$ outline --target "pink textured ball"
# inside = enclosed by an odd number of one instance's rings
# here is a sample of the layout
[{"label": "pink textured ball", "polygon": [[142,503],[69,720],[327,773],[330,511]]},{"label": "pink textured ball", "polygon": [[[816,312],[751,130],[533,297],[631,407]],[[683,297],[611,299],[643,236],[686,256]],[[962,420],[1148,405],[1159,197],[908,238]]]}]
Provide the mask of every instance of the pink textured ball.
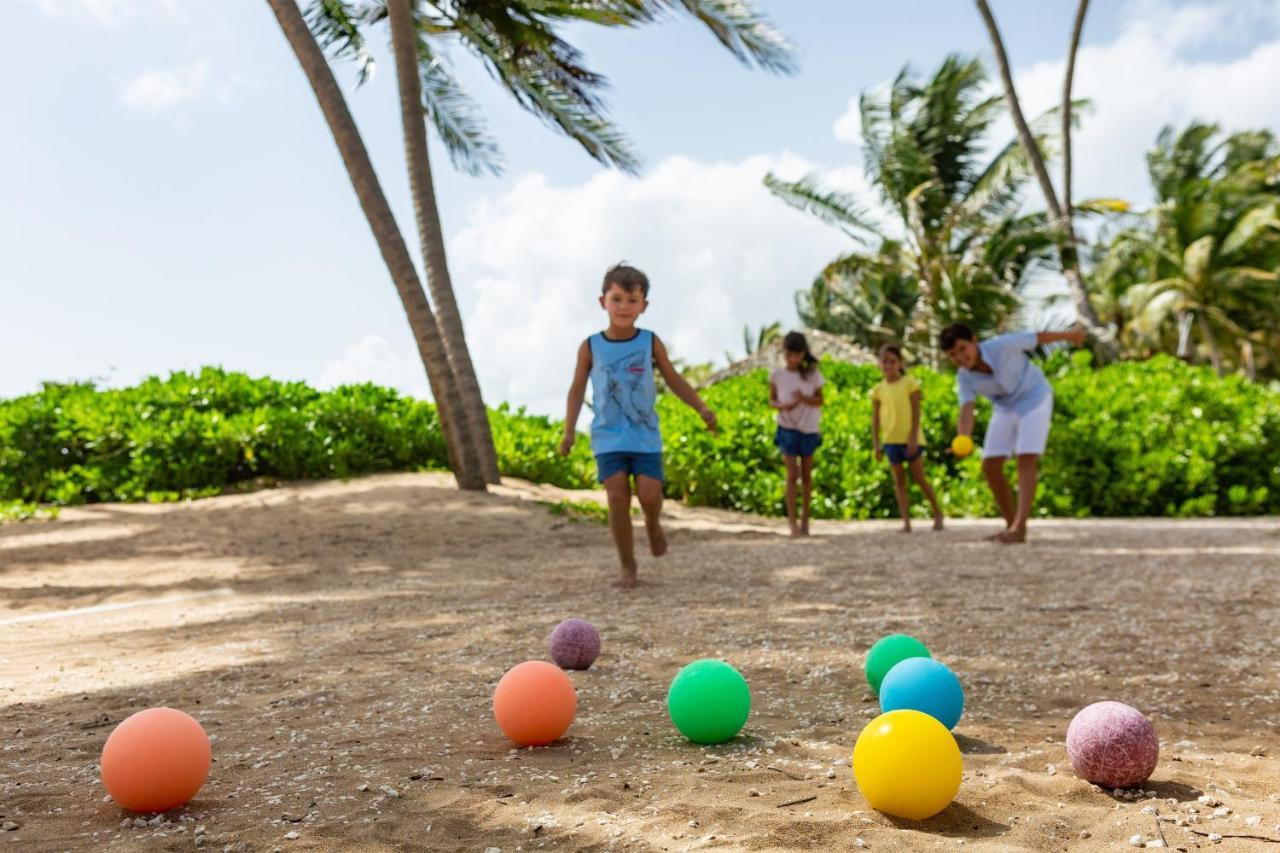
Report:
[{"label": "pink textured ball", "polygon": [[1152,723],[1138,710],[1121,702],[1103,701],[1088,705],[1074,717],[1067,730],[1066,746],[1069,759],[1078,776],[1085,780],[1106,788],[1133,788],[1145,782],[1154,770],[1158,761],[1159,743]]},{"label": "pink textured ball", "polygon": [[600,649],[600,637],[595,628],[587,621],[571,617],[557,625],[550,636],[549,645],[550,654],[557,665],[564,669],[583,670],[588,669],[598,656]]}]

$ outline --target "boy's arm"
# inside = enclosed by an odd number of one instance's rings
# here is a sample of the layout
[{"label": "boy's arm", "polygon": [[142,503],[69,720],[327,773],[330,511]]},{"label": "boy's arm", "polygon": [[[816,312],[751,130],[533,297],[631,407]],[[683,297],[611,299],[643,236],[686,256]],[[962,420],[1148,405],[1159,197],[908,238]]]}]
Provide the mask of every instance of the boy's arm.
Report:
[{"label": "boy's arm", "polygon": [[1037,345],[1049,344],[1059,342],[1068,342],[1076,346],[1080,346],[1084,343],[1086,336],[1084,329],[1079,327],[1063,332],[1044,332],[1036,333],[1036,341]]},{"label": "boy's arm", "polygon": [[880,401],[873,398],[872,405],[872,430],[873,446],[875,457],[879,460],[882,455],[882,449],[880,439]]},{"label": "boy's arm", "polygon": [[569,455],[576,438],[576,425],[584,400],[586,386],[591,368],[591,356],[588,342],[584,340],[579,349],[574,375],[568,395],[564,434],[559,450],[562,455]]},{"label": "boy's arm", "polygon": [[974,411],[975,405],[973,401],[962,403],[959,413],[956,430],[958,435],[964,435],[972,437],[974,422]]},{"label": "boy's arm", "polygon": [[653,338],[653,353],[655,362],[669,389],[680,399],[698,412],[710,430],[716,431],[716,419],[714,414],[705,404],[695,390],[671,363],[664,345],[656,335]]},{"label": "boy's arm", "polygon": [[913,456],[919,445],[919,435],[922,392],[917,390],[910,394],[909,398],[911,407],[911,422],[908,443],[908,453]]}]

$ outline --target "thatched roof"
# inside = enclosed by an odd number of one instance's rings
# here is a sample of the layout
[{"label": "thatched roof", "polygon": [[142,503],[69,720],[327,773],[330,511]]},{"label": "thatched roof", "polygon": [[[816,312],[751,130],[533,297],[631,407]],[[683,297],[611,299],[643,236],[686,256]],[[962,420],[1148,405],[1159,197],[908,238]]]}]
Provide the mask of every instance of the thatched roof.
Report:
[{"label": "thatched roof", "polygon": [[[859,345],[834,335],[818,330],[805,328],[800,330],[805,336],[812,352],[820,359],[826,357],[836,361],[854,364],[875,364],[876,360],[873,354]],[[698,388],[705,388],[734,377],[746,374],[760,368],[772,368],[783,366],[782,341],[780,337],[751,355],[716,372],[699,384]]]}]

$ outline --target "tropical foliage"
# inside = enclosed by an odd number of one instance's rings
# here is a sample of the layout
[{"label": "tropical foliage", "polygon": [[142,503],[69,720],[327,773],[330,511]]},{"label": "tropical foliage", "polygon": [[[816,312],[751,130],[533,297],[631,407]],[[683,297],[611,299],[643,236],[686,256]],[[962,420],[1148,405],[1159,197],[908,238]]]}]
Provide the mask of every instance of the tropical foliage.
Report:
[{"label": "tropical foliage", "polygon": [[[1006,111],[1003,98],[991,94],[987,76],[979,60],[952,55],[925,81],[904,69],[887,89],[864,94],[860,101],[865,174],[880,196],[870,200],[826,186],[820,175],[787,182],[771,174],[765,183],[780,199],[848,233],[856,249],[828,264],[809,289],[797,295],[797,309],[804,324],[845,336],[871,348],[887,340],[900,340],[928,361],[937,361],[933,343],[938,329],[955,318],[967,318],[981,334],[997,331],[1009,324],[1022,303],[1020,293],[1038,269],[1054,259],[1054,235],[1043,214],[1022,212],[1022,191],[1032,173],[1024,150],[1012,139],[986,158],[991,127]],[[1036,121],[1038,142],[1047,148],[1053,112]]]},{"label": "tropical foliage", "polygon": [[[98,389],[89,384],[47,385],[38,393],[0,402],[0,516],[22,517],[44,507],[105,501],[174,500],[273,484],[278,481],[445,467],[447,457],[434,406],[373,385],[345,386],[324,393],[306,386],[208,368],[196,374],[177,373],[124,389]],[[1280,391],[1165,357],[1092,369],[1085,353],[1071,361],[1059,353],[1045,364],[1056,388],[1055,423],[1042,474],[1039,512],[1050,515],[1214,515],[1280,513]],[[774,515],[782,514],[783,470],[775,446],[764,370],[722,382],[704,393],[722,425],[719,435],[708,432],[694,412],[667,393],[659,399],[667,458],[668,494],[694,503]],[[825,362],[824,442],[815,465],[815,515],[825,518],[893,518],[897,512],[887,468],[872,457],[868,392],[879,378],[875,368]],[[489,413],[503,474],[570,488],[594,487],[594,467],[585,437],[566,458],[556,452],[563,425],[552,419],[502,407]],[[956,410],[952,376],[916,366],[925,397],[923,431],[929,450],[927,468],[950,515],[991,515],[992,509],[978,459],[956,460],[941,452],[952,432]],[[988,414],[979,410],[979,433]]]}]

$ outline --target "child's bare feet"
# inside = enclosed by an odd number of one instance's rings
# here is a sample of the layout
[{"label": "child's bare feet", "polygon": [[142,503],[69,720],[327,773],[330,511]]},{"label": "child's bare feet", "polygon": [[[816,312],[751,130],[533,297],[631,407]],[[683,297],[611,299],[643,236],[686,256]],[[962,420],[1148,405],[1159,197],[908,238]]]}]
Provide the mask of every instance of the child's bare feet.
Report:
[{"label": "child's bare feet", "polygon": [[648,536],[650,551],[653,556],[660,557],[667,553],[669,545],[659,519],[655,517],[651,519],[646,518],[646,528]]},{"label": "child's bare feet", "polygon": [[985,541],[994,542],[998,542],[1002,541],[1005,534],[1010,528],[1006,528],[1006,529],[989,535],[984,537]]},{"label": "child's bare feet", "polygon": [[808,522],[806,520],[801,526],[800,531],[800,535],[803,537],[810,537],[810,531]]},{"label": "child's bare feet", "polygon": [[628,590],[636,588],[637,582],[637,566],[633,564],[629,566],[622,566],[620,577],[611,583],[611,586],[618,589]]},{"label": "child's bare feet", "polygon": [[901,533],[912,533],[912,528],[909,522],[904,522],[903,527],[898,531]]},{"label": "child's bare feet", "polygon": [[944,531],[944,518],[941,514],[934,516],[933,531]]},{"label": "child's bare feet", "polygon": [[1022,544],[1026,542],[1026,527],[1017,527],[1015,528],[1010,528],[1000,535],[997,541],[1003,544]]}]

